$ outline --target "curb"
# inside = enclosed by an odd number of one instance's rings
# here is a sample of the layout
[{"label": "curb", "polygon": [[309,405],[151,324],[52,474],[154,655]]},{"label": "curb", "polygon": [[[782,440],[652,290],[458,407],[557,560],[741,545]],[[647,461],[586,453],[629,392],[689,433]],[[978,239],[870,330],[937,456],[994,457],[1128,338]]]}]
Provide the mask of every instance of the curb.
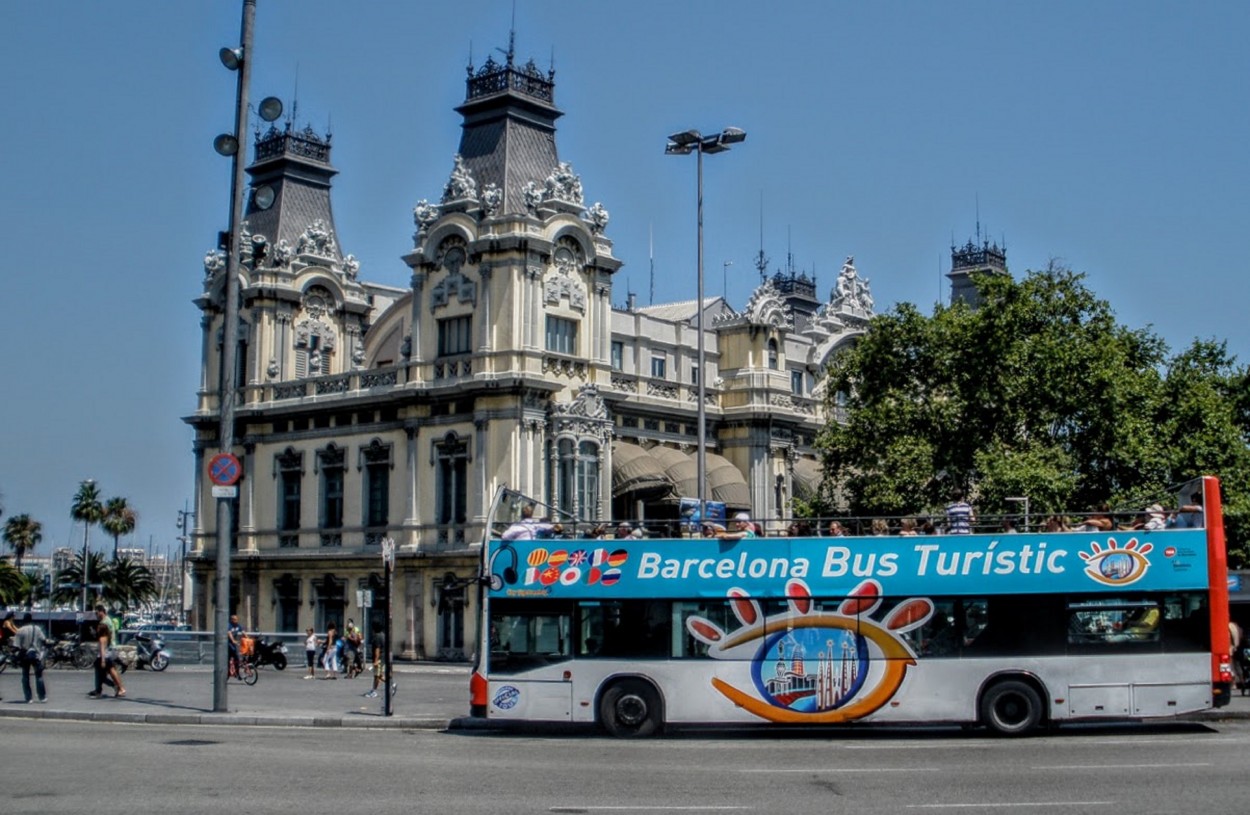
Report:
[{"label": "curb", "polygon": [[260,715],[225,713],[184,714],[174,713],[114,713],[35,710],[27,711],[0,710],[0,718],[13,718],[39,720],[85,721],[111,723],[168,725],[195,725],[364,729],[400,729],[441,730],[453,729],[455,720],[412,717],[362,717],[357,715],[341,717],[323,716],[296,716],[280,717]]}]

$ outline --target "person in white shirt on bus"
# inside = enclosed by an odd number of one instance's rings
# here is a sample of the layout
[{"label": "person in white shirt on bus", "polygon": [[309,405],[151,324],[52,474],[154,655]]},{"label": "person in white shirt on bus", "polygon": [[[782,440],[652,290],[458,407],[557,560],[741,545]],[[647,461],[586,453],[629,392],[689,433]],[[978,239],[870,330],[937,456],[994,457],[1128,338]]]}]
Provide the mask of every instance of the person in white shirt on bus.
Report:
[{"label": "person in white shirt on bus", "polygon": [[518,540],[532,540],[550,534],[560,534],[563,530],[560,524],[537,521],[533,518],[534,510],[534,504],[527,504],[521,508],[521,518],[506,529],[500,538],[505,541]]}]

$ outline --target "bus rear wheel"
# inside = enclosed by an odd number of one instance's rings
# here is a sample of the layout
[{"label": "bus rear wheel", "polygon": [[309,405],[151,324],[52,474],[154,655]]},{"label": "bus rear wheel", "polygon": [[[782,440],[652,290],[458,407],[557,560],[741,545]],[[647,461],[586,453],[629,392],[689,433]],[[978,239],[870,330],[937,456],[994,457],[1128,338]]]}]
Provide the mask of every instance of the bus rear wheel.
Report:
[{"label": "bus rear wheel", "polygon": [[981,721],[998,735],[1009,736],[1021,736],[1033,731],[1041,721],[1042,711],[1042,701],[1036,690],[1027,683],[1013,680],[996,683],[984,693],[981,704]]},{"label": "bus rear wheel", "polygon": [[639,680],[624,680],[614,684],[605,690],[600,700],[599,709],[600,721],[609,734],[623,738],[651,736],[659,730],[661,725],[661,707],[658,693],[649,683]]}]

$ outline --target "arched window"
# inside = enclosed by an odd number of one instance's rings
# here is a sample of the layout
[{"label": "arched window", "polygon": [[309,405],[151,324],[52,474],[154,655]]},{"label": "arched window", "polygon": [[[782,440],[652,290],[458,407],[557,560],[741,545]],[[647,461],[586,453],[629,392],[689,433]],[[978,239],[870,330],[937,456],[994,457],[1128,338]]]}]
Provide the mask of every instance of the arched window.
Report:
[{"label": "arched window", "polygon": [[779,367],[778,342],[774,339],[770,339],[767,344],[768,366],[769,370],[777,370]]},{"label": "arched window", "polygon": [[561,511],[581,520],[599,520],[599,446],[595,441],[585,440],[578,442],[570,438],[563,438],[558,441],[557,460],[558,506]]}]

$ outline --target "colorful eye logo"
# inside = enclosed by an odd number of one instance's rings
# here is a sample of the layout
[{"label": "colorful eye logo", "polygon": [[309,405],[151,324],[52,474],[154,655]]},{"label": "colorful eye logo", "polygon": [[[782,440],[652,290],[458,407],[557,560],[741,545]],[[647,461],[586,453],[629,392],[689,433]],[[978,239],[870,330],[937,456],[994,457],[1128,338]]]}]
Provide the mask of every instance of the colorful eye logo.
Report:
[{"label": "colorful eye logo", "polygon": [[894,607],[880,624],[868,618],[881,605],[881,584],[865,579],[839,606],[837,612],[817,611],[806,583],[795,578],[786,584],[790,612],[765,618],[759,603],[740,588],[729,589],[730,606],[742,627],[729,634],[707,618],[691,616],[685,626],[691,635],[709,646],[709,657],[733,661],[750,659],[754,695],[716,676],[711,684],[736,705],[765,720],[784,723],[832,724],[866,717],[887,703],[902,684],[908,667],[915,664],[915,655],[899,635],[922,625],[933,615],[934,607],[928,598],[911,598]]},{"label": "colorful eye logo", "polygon": [[1151,564],[1146,556],[1154,547],[1149,543],[1141,543],[1134,537],[1122,546],[1113,538],[1108,538],[1106,550],[1096,542],[1091,543],[1091,553],[1079,552],[1079,557],[1085,561],[1085,573],[1094,580],[1107,585],[1122,586],[1136,582],[1145,574]]}]

